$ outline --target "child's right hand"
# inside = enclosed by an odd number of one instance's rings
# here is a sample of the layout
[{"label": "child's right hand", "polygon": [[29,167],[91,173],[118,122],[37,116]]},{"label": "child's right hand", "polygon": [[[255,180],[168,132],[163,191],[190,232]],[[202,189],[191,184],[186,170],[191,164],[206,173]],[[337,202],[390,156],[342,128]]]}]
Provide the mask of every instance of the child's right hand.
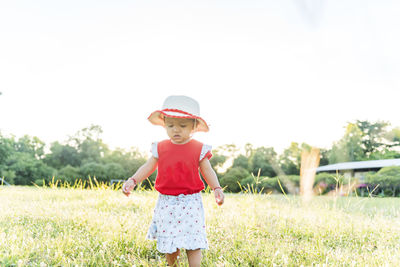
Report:
[{"label": "child's right hand", "polygon": [[133,190],[137,183],[136,182],[133,178],[130,178],[126,181],[125,182],[122,187],[122,191],[127,197],[129,196],[131,191]]}]

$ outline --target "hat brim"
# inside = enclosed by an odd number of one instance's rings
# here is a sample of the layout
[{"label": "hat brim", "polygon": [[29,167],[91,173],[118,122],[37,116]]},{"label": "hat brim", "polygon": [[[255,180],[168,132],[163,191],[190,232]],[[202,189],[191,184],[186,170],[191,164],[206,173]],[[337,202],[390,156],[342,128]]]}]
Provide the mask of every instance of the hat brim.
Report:
[{"label": "hat brim", "polygon": [[159,125],[165,127],[164,117],[179,118],[192,119],[196,119],[198,123],[197,123],[195,131],[198,132],[208,132],[209,128],[205,120],[200,117],[186,113],[184,113],[176,111],[168,111],[158,110],[154,112],[148,117],[148,120],[154,125]]}]

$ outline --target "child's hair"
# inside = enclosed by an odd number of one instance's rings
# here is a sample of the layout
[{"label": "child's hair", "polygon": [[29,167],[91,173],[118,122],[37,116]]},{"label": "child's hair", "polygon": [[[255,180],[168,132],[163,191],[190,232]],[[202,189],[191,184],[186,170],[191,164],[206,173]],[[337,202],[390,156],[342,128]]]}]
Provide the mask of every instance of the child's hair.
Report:
[{"label": "child's hair", "polygon": [[[196,128],[198,124],[198,120],[193,118],[183,118],[181,119],[186,119],[192,121],[193,123],[193,129],[197,129]],[[165,119],[168,118],[167,116],[164,116],[163,121],[164,119],[164,123],[165,123]],[[170,117],[170,118],[174,118],[172,117]]]}]

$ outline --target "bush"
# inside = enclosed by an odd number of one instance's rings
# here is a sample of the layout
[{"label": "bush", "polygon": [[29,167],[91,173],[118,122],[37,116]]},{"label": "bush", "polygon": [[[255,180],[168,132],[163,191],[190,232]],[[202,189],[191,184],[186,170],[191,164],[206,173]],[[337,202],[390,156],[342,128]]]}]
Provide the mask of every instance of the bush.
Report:
[{"label": "bush", "polygon": [[[15,171],[11,170],[5,170],[5,169],[1,171],[0,176],[2,178],[4,178],[4,181],[10,184],[14,184],[14,179],[16,176],[16,175]],[[0,183],[1,185],[1,181]]]},{"label": "bush", "polygon": [[278,181],[278,178],[276,177],[273,178],[265,177],[264,178],[261,182],[261,188],[264,188],[263,192],[267,193],[272,192],[277,192],[282,193],[282,189],[281,191]]},{"label": "bush", "polygon": [[367,175],[365,181],[372,189],[379,185],[375,193],[379,193],[384,196],[395,196],[400,194],[400,166],[393,166],[389,167],[385,167],[381,169],[376,173]]},{"label": "bush", "polygon": [[[247,187],[248,185],[252,186],[250,185],[255,185],[255,178],[251,175],[245,178],[240,181],[239,181],[242,187],[246,186]],[[260,177],[261,180],[264,177]]]},{"label": "bush", "polygon": [[289,175],[285,176],[285,177],[296,186],[299,187],[300,183],[300,176],[298,175]]},{"label": "bush", "polygon": [[238,183],[239,182],[243,179],[249,176],[250,176],[250,174],[246,169],[239,167],[235,168],[233,168],[229,169],[225,175],[220,179],[221,185],[222,187],[226,187],[226,190],[230,192],[238,192],[240,191],[240,187]]},{"label": "bush", "polygon": [[127,177],[128,175],[121,165],[117,163],[109,163],[104,166],[105,170],[105,175],[107,179],[107,180],[116,179],[123,179]]},{"label": "bush", "polygon": [[38,186],[42,186],[47,182],[43,179],[39,179],[35,180],[34,184],[36,184]]},{"label": "bush", "polygon": [[80,167],[79,171],[80,175],[86,179],[90,176],[91,178],[95,177],[98,181],[105,181],[106,179],[106,171],[104,166],[105,165],[94,162],[89,162],[91,163],[87,163]]},{"label": "bush", "polygon": [[15,153],[9,157],[7,161],[7,167],[5,171],[8,175],[14,176],[13,183],[17,185],[32,185],[32,183],[38,179],[48,179],[53,176],[56,172],[56,170],[46,165],[42,161],[27,153]]},{"label": "bush", "polygon": [[58,171],[57,178],[63,181],[69,182],[70,184],[74,184],[77,179],[81,178],[79,168],[74,167],[70,165],[67,165],[67,166]]},{"label": "bush", "polygon": [[315,186],[320,185],[322,184],[325,189],[322,193],[324,193],[335,189],[336,187],[342,185],[340,184],[344,184],[344,177],[341,175],[337,175],[336,173],[332,173],[322,172],[323,173],[318,173],[315,178],[314,185]]},{"label": "bush", "polygon": [[[299,194],[300,180],[300,176],[298,175],[286,175],[284,176],[280,176],[276,178],[278,178],[285,193]],[[281,193],[283,193],[281,188],[279,185],[278,181],[277,180],[276,190]]]}]

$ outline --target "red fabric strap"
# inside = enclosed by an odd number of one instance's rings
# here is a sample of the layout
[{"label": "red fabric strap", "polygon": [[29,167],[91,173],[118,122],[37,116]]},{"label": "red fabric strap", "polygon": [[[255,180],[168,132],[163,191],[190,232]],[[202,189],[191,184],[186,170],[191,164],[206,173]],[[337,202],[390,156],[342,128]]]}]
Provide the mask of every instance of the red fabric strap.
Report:
[{"label": "red fabric strap", "polygon": [[[183,110],[173,109],[164,109],[160,111],[159,112],[165,116],[169,117],[182,118],[187,118],[188,116],[195,119],[201,119],[201,118],[190,113],[182,111]],[[184,116],[171,115],[164,113],[169,111],[170,112],[175,112],[183,114]]]},{"label": "red fabric strap", "polygon": [[160,111],[164,112],[167,111],[180,113],[191,116],[196,117],[198,117],[190,113],[177,109],[164,109]]}]

